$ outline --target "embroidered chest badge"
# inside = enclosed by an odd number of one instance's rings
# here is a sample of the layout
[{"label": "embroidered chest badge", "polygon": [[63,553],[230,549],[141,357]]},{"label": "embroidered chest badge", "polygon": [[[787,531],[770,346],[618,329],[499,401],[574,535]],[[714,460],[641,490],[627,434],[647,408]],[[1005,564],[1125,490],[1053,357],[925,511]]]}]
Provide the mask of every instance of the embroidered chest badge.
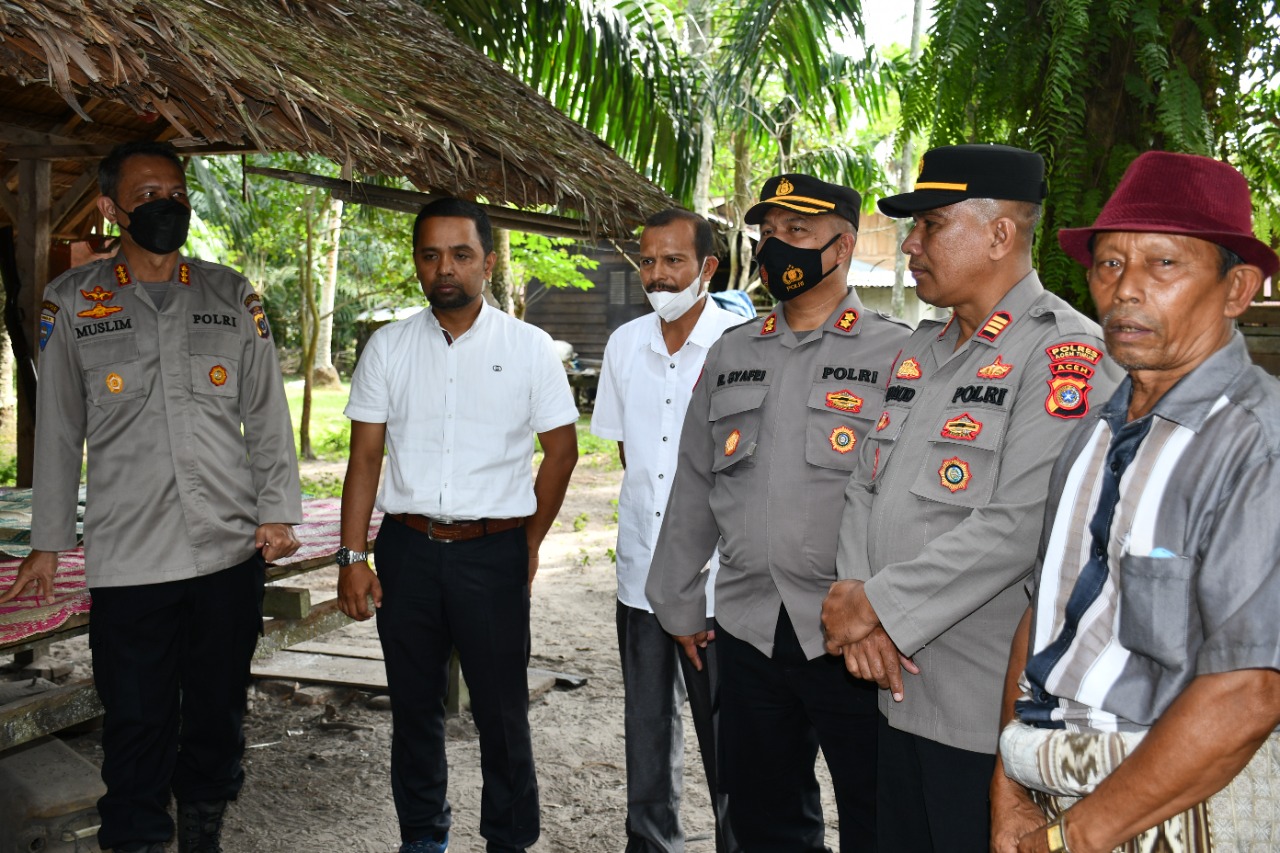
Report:
[{"label": "embroidered chest badge", "polygon": [[123,306],[110,306],[99,302],[94,304],[91,308],[77,312],[77,316],[83,318],[101,319],[123,310]]},{"label": "embroidered chest badge", "polygon": [[741,434],[739,430],[734,429],[725,440],[724,447],[724,453],[725,457],[733,455],[736,451],[739,445]]},{"label": "embroidered chest badge", "polygon": [[857,322],[859,316],[856,310],[852,309],[846,309],[834,323],[836,329],[846,332],[851,332]]},{"label": "embroidered chest badge", "polygon": [[912,380],[921,378],[922,374],[921,368],[919,362],[913,357],[904,361],[899,367],[894,377],[900,379]]},{"label": "embroidered chest badge", "polygon": [[944,422],[941,432],[942,437],[956,440],[971,441],[976,440],[984,425],[976,420],[968,413]]},{"label": "embroidered chest badge", "polygon": [[80,290],[81,295],[87,300],[97,303],[109,301],[113,299],[116,294],[112,291],[105,290],[101,285],[97,285],[90,291]]},{"label": "embroidered chest badge", "polygon": [[220,365],[216,365],[209,371],[209,377],[212,384],[219,387],[225,385],[228,375],[224,366]]},{"label": "embroidered chest badge", "polygon": [[1005,379],[1014,368],[1014,365],[1003,363],[1001,355],[997,355],[995,361],[990,364],[980,368],[977,372],[977,378],[981,379],[994,380]]},{"label": "embroidered chest badge", "polygon": [[855,395],[847,389],[839,391],[826,393],[826,407],[842,411],[856,413],[860,412],[863,404],[863,399]]},{"label": "embroidered chest badge", "polygon": [[760,335],[765,335],[772,334],[776,329],[777,324],[776,313],[768,316],[762,325]]},{"label": "embroidered chest badge", "polygon": [[112,372],[106,376],[105,384],[111,394],[118,394],[123,390],[124,384],[123,379],[118,373]]},{"label": "embroidered chest badge", "polygon": [[850,428],[846,426],[835,427],[828,438],[832,449],[839,453],[844,454],[853,450],[857,440],[854,431]]},{"label": "embroidered chest badge", "polygon": [[966,489],[971,479],[971,473],[969,464],[958,457],[952,457],[943,461],[939,471],[941,485],[953,493]]},{"label": "embroidered chest badge", "polygon": [[888,411],[884,411],[878,420],[875,428],[877,432],[881,431],[889,425],[890,421],[890,417]]}]

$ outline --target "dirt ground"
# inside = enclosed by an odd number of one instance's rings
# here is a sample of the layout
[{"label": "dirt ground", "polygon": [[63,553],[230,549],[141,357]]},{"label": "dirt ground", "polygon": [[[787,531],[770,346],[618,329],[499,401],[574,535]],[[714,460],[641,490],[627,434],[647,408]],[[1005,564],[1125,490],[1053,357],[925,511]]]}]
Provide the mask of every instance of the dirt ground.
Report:
[{"label": "dirt ground", "polygon": [[[614,623],[616,585],[611,554],[616,538],[615,505],[622,473],[587,459],[576,471],[558,521],[544,545],[533,600],[533,667],[585,676],[588,683],[577,689],[555,689],[532,702],[530,714],[540,791],[542,835],[533,853],[599,853],[624,850],[626,801],[623,732],[623,694]],[[399,838],[389,782],[390,712],[367,707],[371,694],[354,692],[326,706],[303,706],[269,695],[265,686],[252,688],[247,719],[246,786],[228,814],[223,843],[227,853],[278,853],[282,851],[396,851]],[[454,823],[450,853],[484,853],[484,843],[478,832],[480,783],[478,739],[466,713],[449,723],[447,747]],[[714,852],[710,807],[692,726],[686,711],[686,763],[682,816],[689,853]],[[325,642],[377,645],[373,621],[353,625],[322,638]],[[819,761],[830,846],[837,845],[835,810],[825,766]],[[306,576],[316,602],[334,594],[337,570]],[[66,738],[81,754],[100,762],[101,752],[96,732]],[[87,650],[81,638],[63,644],[57,656],[76,661],[78,670],[87,672]]]}]

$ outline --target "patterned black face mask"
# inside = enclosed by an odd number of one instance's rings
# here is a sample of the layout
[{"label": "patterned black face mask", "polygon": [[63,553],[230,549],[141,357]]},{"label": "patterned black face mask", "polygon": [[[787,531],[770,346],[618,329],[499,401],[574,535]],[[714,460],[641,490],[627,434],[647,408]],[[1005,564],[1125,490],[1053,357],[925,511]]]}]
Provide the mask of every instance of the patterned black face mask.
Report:
[{"label": "patterned black face mask", "polygon": [[822,253],[840,238],[838,233],[819,249],[810,249],[793,246],[775,237],[769,237],[760,246],[756,258],[760,266],[760,276],[775,299],[784,302],[794,298],[816,286],[837,268],[822,271]]}]

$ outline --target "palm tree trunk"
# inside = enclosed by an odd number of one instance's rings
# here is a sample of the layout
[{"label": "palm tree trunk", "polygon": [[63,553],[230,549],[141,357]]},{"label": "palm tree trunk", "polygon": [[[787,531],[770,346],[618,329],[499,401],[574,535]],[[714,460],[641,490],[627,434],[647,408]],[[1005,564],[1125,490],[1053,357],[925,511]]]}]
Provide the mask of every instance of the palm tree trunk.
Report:
[{"label": "palm tree trunk", "polygon": [[319,387],[336,387],[341,383],[332,359],[332,342],[333,320],[342,228],[343,201],[333,197],[327,205],[325,231],[330,236],[325,261],[325,274],[321,284],[321,290],[318,308],[318,323],[315,362],[313,370],[313,380]]},{"label": "palm tree trunk", "polygon": [[514,290],[515,289],[511,257],[510,233],[507,229],[493,228],[494,250],[496,254],[496,260],[489,285],[490,294],[498,307],[505,312],[514,316],[521,317],[523,312],[517,313]]},{"label": "palm tree trunk", "polygon": [[[906,255],[900,251],[895,254],[895,275],[891,295],[891,315],[901,318],[905,316],[905,291]],[[914,140],[908,135],[904,143],[900,164],[898,188],[900,193],[910,192],[915,163]],[[909,59],[909,67],[916,68],[921,54],[921,36],[923,17],[923,0],[915,0],[914,7]],[[908,219],[899,219],[896,223],[896,233],[899,246],[905,239],[914,220]]]},{"label": "palm tree trunk", "polygon": [[732,289],[746,290],[750,279],[751,243],[744,230],[743,218],[752,201],[751,183],[751,147],[748,132],[744,129],[734,129],[732,136],[734,159],[734,197],[728,213],[734,226],[730,233],[730,275],[728,287]]}]

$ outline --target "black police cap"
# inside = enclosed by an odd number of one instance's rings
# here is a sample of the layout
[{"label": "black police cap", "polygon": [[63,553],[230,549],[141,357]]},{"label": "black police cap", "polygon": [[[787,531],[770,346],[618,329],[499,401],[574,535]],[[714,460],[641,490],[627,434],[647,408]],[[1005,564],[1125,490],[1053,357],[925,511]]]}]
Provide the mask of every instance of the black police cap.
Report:
[{"label": "black police cap", "polygon": [[808,175],[792,173],[772,177],[765,182],[761,191],[760,200],[747,211],[744,220],[747,224],[761,224],[769,208],[776,207],[808,215],[834,214],[848,220],[857,230],[862,197],[855,191],[846,187],[826,182]]},{"label": "black police cap", "polygon": [[1011,146],[992,144],[962,144],[931,149],[924,154],[920,171],[913,191],[885,198],[878,202],[879,210],[887,216],[901,218],[922,211],[947,206],[970,198],[985,198],[1039,203],[1045,197],[1044,160],[1039,154]]}]

